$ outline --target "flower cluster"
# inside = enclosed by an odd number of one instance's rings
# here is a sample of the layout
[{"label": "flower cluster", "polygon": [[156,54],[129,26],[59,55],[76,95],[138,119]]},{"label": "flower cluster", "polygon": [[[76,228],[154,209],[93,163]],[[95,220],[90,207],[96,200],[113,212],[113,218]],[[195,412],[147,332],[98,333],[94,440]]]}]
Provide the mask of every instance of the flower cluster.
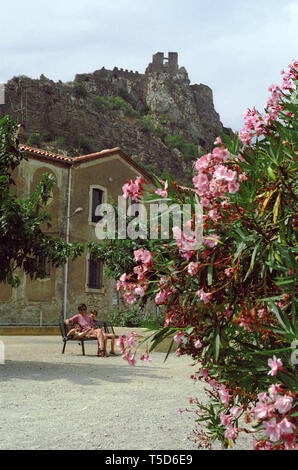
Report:
[{"label": "flower cluster", "polygon": [[[293,61],[288,67],[290,72],[286,73],[283,69],[282,73],[283,77],[283,82],[281,87],[274,85],[270,86],[269,90],[271,94],[265,105],[265,113],[262,114],[254,108],[252,110],[248,109],[243,115],[245,122],[244,126],[239,133],[239,136],[242,142],[247,146],[251,144],[253,138],[257,138],[269,132],[269,128],[272,123],[273,122],[278,120],[279,114],[285,107],[282,103],[282,98],[285,92],[294,89],[295,87],[294,81],[298,79],[298,61]],[[292,116],[291,112],[286,114]]]},{"label": "flower cluster", "polygon": [[123,196],[126,200],[130,197],[132,198],[131,199],[137,202],[139,202],[141,196],[143,191],[143,184],[145,183],[145,179],[139,176],[136,179],[134,183],[132,180],[128,179],[126,184],[122,187],[123,192]]},{"label": "flower cluster", "polygon": [[117,343],[121,350],[122,354],[122,359],[127,360],[130,365],[135,366],[136,361],[135,358],[136,351],[132,352],[132,350],[136,345],[136,334],[133,330],[125,339],[123,336],[119,336]]},{"label": "flower cluster", "polygon": [[177,226],[173,228],[173,235],[175,239],[182,257],[188,260],[190,260],[195,253],[198,245],[199,240],[197,238],[197,234],[193,231],[192,231],[190,226],[192,222],[187,222],[184,227],[187,230],[182,230]]},{"label": "flower cluster", "polygon": [[164,185],[164,188],[163,189],[159,188],[155,191],[156,194],[164,198],[166,198],[168,195],[168,181],[166,181]]},{"label": "flower cluster", "polygon": [[[131,366],[135,366],[136,362],[135,356],[136,354],[136,350],[134,349],[137,345],[137,340],[136,342],[137,336],[136,334],[133,330],[131,333],[126,336],[128,337],[119,336],[117,343],[121,350],[122,354],[122,358],[128,362]],[[143,362],[148,362],[152,361],[152,357],[149,355],[148,350],[141,355],[140,360],[145,361]]]},{"label": "flower cluster", "polygon": [[223,198],[223,204],[225,200],[224,196],[227,193],[234,194],[239,191],[239,183],[247,177],[241,171],[240,167],[233,161],[229,152],[222,144],[221,147],[215,147],[211,153],[203,155],[196,163],[195,168],[198,173],[193,179],[193,185],[197,188],[197,192],[200,197],[200,201],[203,207],[207,208],[211,211],[210,218],[215,218],[217,219],[221,217],[217,209],[214,213],[214,207],[210,207],[216,202],[217,198]]},{"label": "flower cluster", "polygon": [[[284,393],[281,384],[272,384],[269,388],[267,393],[260,393],[258,396],[259,400],[251,411],[252,417],[262,424],[266,439],[254,441],[254,448],[257,449],[263,448],[272,449],[274,445],[278,445],[278,447],[288,450],[296,448],[295,441],[295,426],[293,419],[290,415],[293,406],[294,398],[288,393]],[[274,364],[278,361],[274,358]]]},{"label": "flower cluster", "polygon": [[143,297],[147,288],[146,274],[148,273],[153,266],[153,260],[152,255],[149,250],[140,249],[134,251],[135,260],[141,263],[134,267],[134,274],[126,275],[128,274],[124,273],[117,282],[117,288],[118,292],[124,291],[124,297],[126,301],[130,304],[134,304],[137,300],[136,296]]}]

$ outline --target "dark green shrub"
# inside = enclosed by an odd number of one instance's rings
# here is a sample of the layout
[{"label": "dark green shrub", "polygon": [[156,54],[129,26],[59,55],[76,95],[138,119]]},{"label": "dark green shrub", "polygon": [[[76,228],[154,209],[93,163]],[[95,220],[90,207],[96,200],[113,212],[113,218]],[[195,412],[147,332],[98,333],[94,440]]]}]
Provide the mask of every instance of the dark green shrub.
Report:
[{"label": "dark green shrub", "polygon": [[165,136],[165,132],[162,126],[158,125],[157,125],[154,131],[154,134],[158,137],[163,138]]},{"label": "dark green shrub", "polygon": [[56,139],[56,143],[57,147],[64,149],[68,146],[67,145],[66,138],[62,136]]},{"label": "dark green shrub", "polygon": [[50,132],[46,132],[42,134],[41,138],[43,142],[51,142],[49,141],[53,140],[51,135]]},{"label": "dark green shrub", "polygon": [[78,135],[75,143],[79,150],[79,152],[81,152],[88,153],[92,151],[92,146],[90,142],[86,136],[82,135]]},{"label": "dark green shrub", "polygon": [[37,133],[32,133],[28,138],[26,144],[30,146],[40,146],[42,141],[41,136]]},{"label": "dark green shrub", "polygon": [[88,93],[85,85],[81,82],[74,82],[72,89],[74,95],[78,98],[86,98],[86,97]]},{"label": "dark green shrub", "polygon": [[130,327],[139,327],[141,322],[141,318],[139,309],[131,309],[133,310],[126,311],[122,311],[116,310],[109,315],[109,320],[112,324],[113,326]]},{"label": "dark green shrub", "polygon": [[108,99],[109,98],[107,98],[103,96],[99,96],[99,95],[95,97],[94,102],[97,108],[102,111],[102,110],[111,109],[112,109],[111,105]]}]

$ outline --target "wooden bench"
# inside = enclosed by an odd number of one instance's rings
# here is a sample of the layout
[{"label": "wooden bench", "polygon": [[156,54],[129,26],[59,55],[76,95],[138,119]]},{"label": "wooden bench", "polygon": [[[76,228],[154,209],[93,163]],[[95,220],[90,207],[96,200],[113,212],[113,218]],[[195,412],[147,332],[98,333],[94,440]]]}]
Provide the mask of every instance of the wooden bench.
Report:
[{"label": "wooden bench", "polygon": [[[74,327],[71,325],[67,326],[64,322],[60,324],[60,329],[62,337],[63,345],[62,354],[64,354],[66,347],[67,342],[76,342],[82,346],[82,355],[85,356],[85,348],[84,343],[88,341],[97,341],[97,338],[90,338],[88,337],[78,338],[74,336],[67,336],[68,332]],[[94,321],[95,327],[95,328],[99,328],[103,329],[105,333],[111,333],[115,335],[114,329],[111,323],[109,322],[100,322],[96,320]]]}]

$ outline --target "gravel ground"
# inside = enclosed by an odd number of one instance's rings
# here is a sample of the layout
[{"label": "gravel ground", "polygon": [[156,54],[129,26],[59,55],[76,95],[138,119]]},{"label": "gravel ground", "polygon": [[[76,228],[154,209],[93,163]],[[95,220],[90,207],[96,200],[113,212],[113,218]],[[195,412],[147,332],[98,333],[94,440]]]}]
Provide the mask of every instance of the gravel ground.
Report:
[{"label": "gravel ground", "polygon": [[[189,407],[189,398],[194,396],[204,401],[205,393],[202,386],[193,382],[189,377],[193,371],[189,357],[178,358],[172,353],[164,364],[165,354],[160,352],[152,353],[153,361],[149,363],[138,361],[135,367],[131,367],[120,357],[96,358],[97,342],[86,343],[86,357],[81,356],[81,347],[75,342],[67,345],[65,354],[61,355],[62,347],[61,337],[55,336],[1,336],[0,340],[5,344],[5,363],[0,365],[0,449],[53,450],[75,449],[96,450],[193,450],[197,448],[189,438],[194,427],[194,415],[190,413],[179,414],[179,408]],[[250,449],[250,440],[243,438],[237,444],[235,448],[241,450]]]}]

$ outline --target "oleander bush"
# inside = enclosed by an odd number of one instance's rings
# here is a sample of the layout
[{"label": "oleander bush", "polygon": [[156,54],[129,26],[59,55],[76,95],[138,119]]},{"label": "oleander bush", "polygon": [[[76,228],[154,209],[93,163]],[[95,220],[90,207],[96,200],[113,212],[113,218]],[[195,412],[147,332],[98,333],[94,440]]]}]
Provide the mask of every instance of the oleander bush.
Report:
[{"label": "oleander bush", "polygon": [[[142,197],[151,202],[158,201],[163,198],[166,204],[191,205],[193,217],[181,228],[174,226],[170,240],[151,240],[148,246],[139,246],[117,283],[117,287],[129,304],[133,305],[145,296],[155,300],[164,315],[164,325],[149,338],[153,342],[151,350],[164,339],[174,333],[174,340],[179,346],[176,355],[189,355],[196,364],[192,378],[205,384],[207,403],[202,403],[194,398],[184,412],[195,412],[196,422],[193,438],[199,447],[211,448],[213,442],[218,439],[224,447],[233,446],[241,432],[250,435],[253,449],[283,450],[296,448],[296,422],[298,410],[297,379],[297,303],[296,290],[297,268],[297,180],[298,132],[298,62],[293,62],[283,76],[282,86],[270,86],[271,93],[263,113],[251,108],[244,114],[245,124],[237,136],[217,138],[213,151],[199,158],[196,163],[193,181],[195,191],[185,191],[171,180],[154,192]],[[136,361],[135,336],[132,332],[127,338],[118,338],[123,358],[134,366]],[[125,184],[124,195],[139,200],[142,196],[142,180]],[[200,204],[203,210],[203,237],[194,229],[195,211]],[[175,136],[167,140],[170,146],[182,146],[183,137]],[[148,353],[140,359],[150,360]]]}]

